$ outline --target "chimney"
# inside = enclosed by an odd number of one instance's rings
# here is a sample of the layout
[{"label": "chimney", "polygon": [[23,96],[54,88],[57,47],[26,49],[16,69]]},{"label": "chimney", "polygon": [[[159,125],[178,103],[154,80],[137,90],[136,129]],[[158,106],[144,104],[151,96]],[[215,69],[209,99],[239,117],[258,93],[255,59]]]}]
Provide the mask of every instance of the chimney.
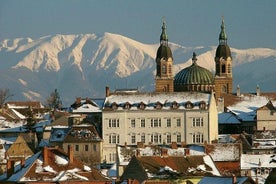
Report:
[{"label": "chimney", "polygon": [[189,156],[190,154],[190,150],[191,149],[187,148],[185,150],[185,156]]},{"label": "chimney", "polygon": [[21,163],[21,167],[22,169],[25,165],[25,158],[22,158]]},{"label": "chimney", "polygon": [[10,158],[7,162],[7,169],[6,167],[7,171],[7,178],[11,177],[14,173],[14,167],[15,161],[14,160],[10,160]]},{"label": "chimney", "polygon": [[168,150],[163,148],[162,150],[161,148],[161,156],[168,156]]},{"label": "chimney", "polygon": [[44,147],[43,150],[43,156],[44,164],[46,167],[49,163],[49,152],[48,147]]},{"label": "chimney", "polygon": [[257,85],[256,90],[256,95],[259,96],[260,96],[260,89],[259,85]]},{"label": "chimney", "polygon": [[142,142],[137,142],[137,148],[144,148],[144,143]]},{"label": "chimney", "polygon": [[74,158],[74,154],[73,149],[69,144],[68,147],[68,157],[70,165],[72,162],[73,164]]},{"label": "chimney", "polygon": [[240,87],[238,84],[236,94],[239,98],[241,96]]},{"label": "chimney", "polygon": [[108,86],[106,86],[106,96],[107,98],[110,94],[110,90]]},{"label": "chimney", "polygon": [[173,149],[177,149],[178,147],[177,148],[177,143],[176,142],[172,142],[171,145],[172,150]]},{"label": "chimney", "polygon": [[136,156],[139,157],[140,155],[140,150],[138,148],[136,151]]},{"label": "chimney", "polygon": [[233,174],[232,177],[232,184],[237,184],[237,179],[235,174]]}]

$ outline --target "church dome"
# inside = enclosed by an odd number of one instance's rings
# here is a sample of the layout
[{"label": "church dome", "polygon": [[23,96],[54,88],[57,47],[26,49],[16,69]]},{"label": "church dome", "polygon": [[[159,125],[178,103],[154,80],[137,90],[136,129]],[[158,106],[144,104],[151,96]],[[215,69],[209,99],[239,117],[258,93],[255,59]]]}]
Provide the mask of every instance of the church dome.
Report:
[{"label": "church dome", "polygon": [[204,68],[197,65],[196,60],[196,55],[197,54],[193,53],[193,64],[190,66],[182,70],[175,75],[174,82],[175,90],[178,91],[184,90],[190,88],[186,86],[196,85],[200,86],[201,85],[214,85],[214,77],[212,73],[208,70]]},{"label": "church dome", "polygon": [[220,58],[223,57],[225,59],[229,57],[231,57],[231,53],[230,49],[228,45],[219,45],[216,50],[216,57]]},{"label": "church dome", "polygon": [[161,58],[159,59],[163,58],[167,59],[169,58],[173,58],[172,53],[172,52],[169,46],[165,45],[163,45],[161,44],[157,51],[157,55],[156,58]]}]

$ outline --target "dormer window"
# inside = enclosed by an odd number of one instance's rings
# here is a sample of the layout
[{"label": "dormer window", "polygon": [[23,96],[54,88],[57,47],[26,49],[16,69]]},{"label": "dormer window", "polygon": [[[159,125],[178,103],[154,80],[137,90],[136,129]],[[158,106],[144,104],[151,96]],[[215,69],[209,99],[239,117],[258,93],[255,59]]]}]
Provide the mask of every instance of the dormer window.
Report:
[{"label": "dormer window", "polygon": [[143,110],[147,107],[146,106],[142,101],[138,106],[139,109]]},{"label": "dormer window", "polygon": [[185,108],[190,109],[194,108],[193,107],[193,103],[189,101],[185,104]]},{"label": "dormer window", "polygon": [[206,103],[203,101],[202,100],[199,104],[199,108],[202,109],[206,109]]},{"label": "dormer window", "polygon": [[114,102],[115,103],[111,103],[113,104],[111,105],[113,110],[117,110],[118,109],[118,105]]},{"label": "dormer window", "polygon": [[124,106],[124,109],[130,109],[131,108],[131,104],[128,102],[126,102]]},{"label": "dormer window", "polygon": [[171,108],[174,109],[178,109],[179,105],[175,100],[172,104]]},{"label": "dormer window", "polygon": [[157,109],[161,109],[162,108],[162,104],[159,102],[157,102],[155,108]]}]

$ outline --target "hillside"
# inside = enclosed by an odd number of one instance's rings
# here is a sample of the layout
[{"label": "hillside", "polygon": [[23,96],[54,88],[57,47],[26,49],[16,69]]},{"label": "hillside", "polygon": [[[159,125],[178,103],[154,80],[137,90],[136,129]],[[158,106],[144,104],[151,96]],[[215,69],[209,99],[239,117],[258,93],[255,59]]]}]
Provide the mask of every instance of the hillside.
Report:
[{"label": "hillside", "polygon": [[[104,97],[105,86],[109,86],[112,90],[120,88],[137,88],[141,91],[150,91],[154,91],[155,61],[156,52],[159,44],[144,44],[129,38],[120,35],[109,33],[105,33],[102,35],[91,34],[77,35],[62,35],[46,36],[34,40],[30,38],[6,39],[0,42],[0,75],[1,81],[0,88],[8,88],[14,95],[12,100],[24,100],[28,99],[44,101],[56,87],[59,91],[64,104],[68,105],[72,103],[76,97]],[[276,50],[264,48],[255,48],[242,50],[231,48],[233,59],[234,88],[239,84],[242,92],[255,91],[256,85],[260,86],[262,91],[276,91],[276,85],[274,68],[276,68]],[[191,64],[192,53],[196,52],[198,56],[198,64],[214,72],[214,57],[216,46],[206,47],[187,47],[172,43],[170,43],[174,58],[174,74]]]}]

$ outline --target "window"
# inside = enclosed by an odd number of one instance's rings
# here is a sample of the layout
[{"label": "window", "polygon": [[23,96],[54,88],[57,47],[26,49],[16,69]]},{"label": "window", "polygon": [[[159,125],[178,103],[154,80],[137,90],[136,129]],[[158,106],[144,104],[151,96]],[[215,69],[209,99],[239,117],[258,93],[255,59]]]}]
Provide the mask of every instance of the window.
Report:
[{"label": "window", "polygon": [[167,127],[171,127],[171,118],[168,118],[167,121]]},{"label": "window", "polygon": [[131,134],[131,143],[134,144],[136,143],[136,137],[134,133],[132,136]]},{"label": "window", "polygon": [[141,127],[145,127],[145,119],[141,119],[140,124],[141,122]]},{"label": "window", "polygon": [[113,134],[109,135],[109,143],[111,144],[115,144],[119,143],[119,135],[117,134]]},{"label": "window", "polygon": [[139,109],[144,110],[146,106],[145,105],[142,101],[138,107]]},{"label": "window", "polygon": [[166,65],[162,65],[162,74],[166,74]]},{"label": "window", "polygon": [[131,127],[134,128],[135,128],[135,119],[131,119]]},{"label": "window", "polygon": [[159,134],[155,133],[157,134],[152,134],[151,137],[151,142],[156,143],[161,143],[162,138],[161,140],[161,134]]},{"label": "window", "polygon": [[145,143],[145,134],[141,134],[141,142]]},{"label": "window", "polygon": [[84,145],[84,149],[85,151],[89,151],[89,149],[88,145]]},{"label": "window", "polygon": [[109,127],[119,127],[119,119],[109,119]]},{"label": "window", "polygon": [[193,118],[193,127],[202,127],[203,125],[203,118],[201,117],[196,117],[198,118]]},{"label": "window", "polygon": [[203,143],[204,142],[203,135],[202,133],[194,133],[192,139],[193,139],[193,143]]},{"label": "window", "polygon": [[225,73],[226,71],[226,67],[224,63],[222,66],[222,73]]},{"label": "window", "polygon": [[179,132],[177,135],[177,142],[181,142],[181,134]]},{"label": "window", "polygon": [[75,145],[75,151],[79,151],[79,145]]},{"label": "window", "polygon": [[171,134],[167,134],[167,143],[171,143]]},{"label": "window", "polygon": [[152,118],[151,121],[151,127],[161,127],[161,118]]},{"label": "window", "polygon": [[182,119],[178,118],[176,120],[177,127],[180,127],[181,125],[181,120]]},{"label": "window", "polygon": [[97,145],[95,144],[93,144],[93,151],[97,151]]}]

